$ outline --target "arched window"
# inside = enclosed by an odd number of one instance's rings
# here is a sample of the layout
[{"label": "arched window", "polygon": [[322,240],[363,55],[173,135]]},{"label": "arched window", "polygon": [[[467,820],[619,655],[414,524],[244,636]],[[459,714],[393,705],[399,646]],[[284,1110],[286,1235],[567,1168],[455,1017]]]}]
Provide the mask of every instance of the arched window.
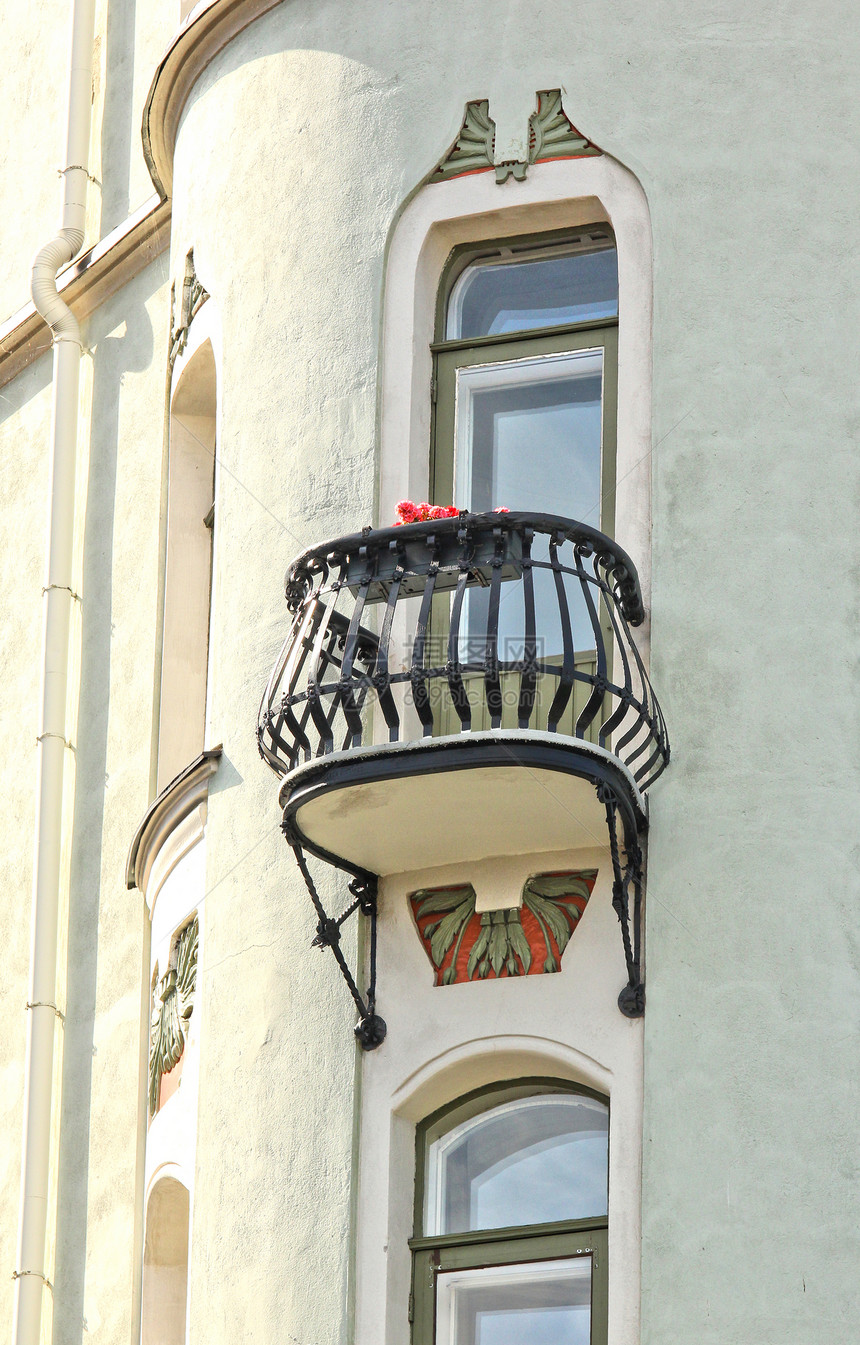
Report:
[{"label": "arched window", "polygon": [[207,341],[193,355],[179,377],[171,402],[168,456],[168,513],[158,751],[158,793],[200,753],[204,742],[212,554],[216,411],[216,371],[212,345]]},{"label": "arched window", "polygon": [[147,1205],[142,1300],[142,1345],[184,1345],[186,1338],[186,1315],[189,1227],[189,1192],[183,1184],[173,1178],[164,1176],[153,1187]]},{"label": "arched window", "polygon": [[607,1302],[608,1104],[598,1095],[559,1081],[531,1079],[480,1090],[435,1113],[418,1127],[412,1309],[414,1345],[594,1345],[605,1340]]}]

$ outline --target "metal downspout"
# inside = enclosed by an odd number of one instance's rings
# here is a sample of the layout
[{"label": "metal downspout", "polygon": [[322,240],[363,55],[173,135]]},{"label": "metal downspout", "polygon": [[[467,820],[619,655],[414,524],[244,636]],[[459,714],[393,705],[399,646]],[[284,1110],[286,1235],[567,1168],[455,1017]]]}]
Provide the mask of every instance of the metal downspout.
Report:
[{"label": "metal downspout", "polygon": [[68,737],[66,715],[75,495],[75,477],[81,337],[77,320],[57,293],[56,274],[80,249],[84,239],[91,110],[95,0],[74,0],[62,221],[59,233],[36,255],[32,270],[31,292],[35,306],[51,327],[54,345],[51,500],[45,587],[43,591],[43,661],[33,899],[21,1193],[13,1345],[39,1345],[44,1288],[48,1281],[45,1253],[48,1212],[54,1037],[59,1010],[55,1003],[57,960],[64,761]]}]

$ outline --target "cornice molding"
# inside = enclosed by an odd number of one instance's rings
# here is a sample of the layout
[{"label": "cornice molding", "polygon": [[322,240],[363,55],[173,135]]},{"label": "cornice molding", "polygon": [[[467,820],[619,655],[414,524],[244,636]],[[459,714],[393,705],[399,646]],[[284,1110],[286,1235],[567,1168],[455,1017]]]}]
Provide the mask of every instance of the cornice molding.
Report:
[{"label": "cornice molding", "polygon": [[210,779],[217,769],[222,750],[219,746],[203,752],[166,787],[149,806],[132,840],[127,861],[126,880],[128,889],[137,888],[144,894],[151,909],[156,892],[150,892],[150,880],[161,853],[186,820],[197,811],[198,815],[190,827],[184,828],[180,843],[168,866],[158,865],[159,886],[175,863],[202,837],[205,814],[198,811],[206,806]]},{"label": "cornice molding", "polygon": [[[170,243],[170,202],[154,195],[114,230],[60,271],[57,280],[58,291],[80,322],[84,320],[161,254]],[[51,349],[52,339],[48,326],[31,301],[9,318],[0,328],[0,387],[9,382],[32,362]]]},{"label": "cornice molding", "polygon": [[280,4],[282,0],[213,0],[208,5],[195,8],[169,45],[156,70],[144,108],[142,126],[143,151],[153,183],[162,198],[169,198],[172,189],[173,158],[179,122],[190,92],[205,68],[224,47],[255,20]]},{"label": "cornice molding", "polygon": [[[173,156],[179,121],[192,87],[211,60],[240,32],[282,0],[201,0],[176,34],[157,67],[144,108],[142,129],[143,153],[157,194],[131,216],[60,272],[57,279],[58,292],[81,322],[167,248],[170,237]],[[28,365],[51,349],[52,337],[48,326],[30,301],[0,326],[0,387],[11,381]]]}]

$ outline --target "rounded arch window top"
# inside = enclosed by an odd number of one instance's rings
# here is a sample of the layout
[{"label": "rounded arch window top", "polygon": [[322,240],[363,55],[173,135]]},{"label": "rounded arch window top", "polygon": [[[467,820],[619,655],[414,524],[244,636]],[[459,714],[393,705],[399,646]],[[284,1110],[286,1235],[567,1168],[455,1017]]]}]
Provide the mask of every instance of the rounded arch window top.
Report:
[{"label": "rounded arch window top", "polygon": [[608,1104],[597,1096],[559,1084],[524,1083],[474,1096],[422,1126],[424,1185],[422,1232],[429,1236],[605,1217],[607,1212],[608,1172]]},{"label": "rounded arch window top", "polygon": [[543,242],[533,237],[518,244],[516,240],[476,253],[472,248],[452,258],[444,336],[445,340],[471,340],[616,318],[618,311],[618,275],[616,251],[610,229],[604,228]]}]

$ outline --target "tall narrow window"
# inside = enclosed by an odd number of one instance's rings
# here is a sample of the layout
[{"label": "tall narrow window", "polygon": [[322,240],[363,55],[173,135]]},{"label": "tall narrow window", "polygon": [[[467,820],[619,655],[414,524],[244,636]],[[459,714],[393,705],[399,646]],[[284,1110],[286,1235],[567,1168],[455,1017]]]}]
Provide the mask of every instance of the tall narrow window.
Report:
[{"label": "tall narrow window", "polygon": [[212,348],[208,341],[193,356],[182,373],[172,399],[168,456],[168,509],[157,789],[158,793],[203,750],[204,740],[212,554],[216,408],[216,372]]},{"label": "tall narrow window", "polygon": [[[440,290],[434,358],[434,396],[432,477],[434,500],[478,513],[499,509],[558,516],[612,535],[614,527],[618,298],[617,255],[609,226],[596,226],[581,233],[516,239],[454,251]],[[552,573],[548,535],[537,534],[532,553],[537,656],[544,667],[558,667],[565,645],[563,621],[570,619],[576,671],[588,678],[596,669],[593,618],[582,586],[572,571]],[[479,682],[483,666],[489,591],[472,589],[467,595],[459,628],[459,654],[466,690],[479,718],[483,713]],[[504,591],[498,619],[498,651],[501,662],[514,665],[523,658],[525,621],[521,584]],[[503,679],[503,728],[516,725],[516,684]],[[586,697],[584,679],[569,703],[561,731],[571,731]],[[433,611],[441,656],[447,657],[448,617],[440,600]],[[439,733],[457,732],[460,724],[444,697],[437,716]],[[539,677],[537,702],[554,695],[558,679]],[[603,645],[611,650],[613,635],[607,623]]]},{"label": "tall narrow window", "polygon": [[416,1226],[413,1240],[413,1345],[598,1345],[606,1339],[607,1284],[606,1280],[608,1147],[608,1107],[602,1098],[559,1082],[527,1080],[474,1093],[432,1116],[418,1128]]},{"label": "tall narrow window", "polygon": [[147,1206],[142,1302],[142,1345],[184,1345],[186,1338],[186,1313],[189,1231],[189,1192],[181,1183],[170,1177],[163,1177],[155,1185],[150,1195]]}]

